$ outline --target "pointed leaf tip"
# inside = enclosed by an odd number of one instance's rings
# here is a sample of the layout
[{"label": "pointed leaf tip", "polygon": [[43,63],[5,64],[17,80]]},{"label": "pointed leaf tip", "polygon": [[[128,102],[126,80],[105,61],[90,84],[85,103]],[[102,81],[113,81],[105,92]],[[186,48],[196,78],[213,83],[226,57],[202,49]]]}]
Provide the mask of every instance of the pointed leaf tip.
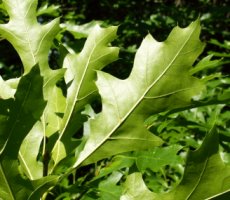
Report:
[{"label": "pointed leaf tip", "polygon": [[[158,42],[150,35],[146,36],[136,54],[134,62],[134,66],[129,77],[125,80],[121,80],[103,72],[97,72],[98,77],[96,83],[102,99],[102,112],[98,114],[95,118],[87,121],[90,133],[84,149],[81,153],[77,161],[74,166],[78,166],[81,162],[88,163],[95,162],[100,159],[104,158],[106,153],[112,155],[123,152],[150,148],[161,144],[161,140],[156,136],[151,133],[145,128],[144,123],[145,119],[153,114],[172,109],[189,105],[191,100],[192,96],[196,94],[203,88],[200,80],[191,76],[189,70],[196,59],[203,50],[203,46],[199,39],[200,28],[196,22],[183,29],[177,27],[173,29],[166,41],[162,42]],[[116,149],[111,150],[110,146],[114,146],[116,142]],[[103,128],[100,124],[104,124]]]}]

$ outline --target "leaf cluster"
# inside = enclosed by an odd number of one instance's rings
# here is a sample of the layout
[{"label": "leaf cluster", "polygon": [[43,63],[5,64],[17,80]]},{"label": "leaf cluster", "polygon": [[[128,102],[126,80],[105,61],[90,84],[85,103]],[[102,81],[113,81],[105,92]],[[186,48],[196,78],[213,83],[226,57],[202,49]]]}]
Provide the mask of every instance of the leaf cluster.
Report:
[{"label": "leaf cluster", "polygon": [[[207,199],[227,193],[230,187],[229,179],[229,117],[228,103],[230,98],[228,86],[229,78],[220,79],[221,75],[217,73],[203,75],[205,71],[220,65],[221,60],[213,60],[210,55],[196,62],[205,45],[199,40],[201,27],[199,18],[185,28],[174,27],[165,41],[159,42],[149,33],[143,40],[135,55],[132,69],[127,78],[121,79],[102,70],[118,59],[119,49],[112,44],[117,35],[117,26],[103,28],[94,22],[80,26],[74,26],[60,22],[60,17],[45,23],[39,20],[38,15],[51,14],[57,16],[56,6],[38,8],[38,0],[29,0],[21,2],[14,0],[4,0],[2,5],[9,18],[9,22],[0,24],[0,35],[13,46],[21,60],[23,67],[23,76],[6,80],[0,76],[0,198],[8,200],[65,199],[120,199],[124,200],[155,199]],[[77,49],[62,41],[66,30],[75,36]],[[54,45],[59,53],[58,67],[49,63],[49,55]],[[219,152],[219,141],[218,130],[220,134],[221,147]],[[210,88],[205,92],[205,86]],[[221,113],[221,119],[216,118]],[[216,184],[211,184],[214,178]],[[188,149],[197,149],[193,152]]]}]

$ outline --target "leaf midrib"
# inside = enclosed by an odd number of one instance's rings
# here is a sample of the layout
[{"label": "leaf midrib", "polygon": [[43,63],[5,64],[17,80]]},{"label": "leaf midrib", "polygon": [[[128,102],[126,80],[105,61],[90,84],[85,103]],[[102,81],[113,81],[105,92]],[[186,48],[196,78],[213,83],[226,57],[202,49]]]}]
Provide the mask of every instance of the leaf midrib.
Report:
[{"label": "leaf midrib", "polygon": [[206,169],[207,164],[209,160],[209,159],[208,157],[205,161],[203,168],[200,174],[199,178],[194,186],[191,191],[186,198],[186,200],[190,199],[190,198],[193,194],[195,190],[196,190],[199,185],[204,174]]},{"label": "leaf midrib", "polygon": [[[32,58],[33,63],[32,66],[26,66],[24,67],[28,67],[28,70],[29,69],[34,66],[37,62],[37,55],[40,50],[40,49],[45,38],[52,30],[56,23],[53,24],[48,31],[45,32],[40,40],[40,41],[37,47],[35,53],[33,50],[32,46],[32,42],[30,42],[34,39],[31,39],[29,29],[30,31],[31,27],[28,27],[26,23],[25,19],[27,16],[33,4],[33,1],[31,1],[30,4],[27,9],[24,16],[23,17],[23,22],[24,28],[22,29],[26,31],[25,32],[26,37],[22,37],[26,39],[22,39],[14,34],[14,33],[10,31],[5,29],[4,31],[5,31],[11,35],[15,38],[22,43],[24,43],[28,44],[28,48]],[[4,3],[9,5],[12,9],[13,6],[8,2],[10,1],[3,0]],[[17,6],[19,9],[20,5],[20,2],[17,0],[16,1]],[[31,26],[34,28],[35,24],[34,26]],[[13,18],[12,21],[14,21]],[[15,22],[17,19],[16,17],[16,19]],[[38,22],[37,24],[39,25]]]},{"label": "leaf midrib", "polygon": [[[81,90],[83,82],[85,78],[85,76],[88,70],[89,70],[89,66],[91,62],[91,58],[94,53],[94,52],[97,47],[97,45],[101,43],[101,42],[112,34],[114,33],[111,31],[103,37],[98,41],[94,41],[94,45],[89,55],[84,69],[83,74],[81,77],[80,83],[79,84],[77,88],[77,90],[73,99],[74,99],[74,103],[73,103],[69,112],[68,113],[67,118],[64,122],[64,127],[61,129],[59,137],[56,142],[52,151],[56,148],[57,144],[58,146],[58,153],[59,151],[59,142],[64,134],[68,125],[74,109],[75,108],[77,103],[79,99],[78,100],[79,91]],[[57,160],[59,156],[57,154],[56,158]],[[75,75],[73,79],[74,81],[75,77]],[[94,92],[93,90],[92,94]],[[65,106],[68,107],[68,105]],[[95,61],[94,59],[93,61]]]},{"label": "leaf midrib", "polygon": [[109,138],[127,118],[139,104],[152,87],[159,81],[164,74],[165,74],[175,61],[178,56],[190,39],[197,27],[196,25],[193,30],[189,35],[189,36],[186,40],[182,46],[178,51],[172,60],[167,66],[165,69],[157,79],[147,88],[143,94],[139,99],[129,111],[119,122],[107,135],[91,152],[86,154],[86,156],[85,156],[79,160],[76,161],[73,167],[74,168],[78,166],[85,160],[94,152],[104,143],[109,139]]},{"label": "leaf midrib", "polygon": [[54,180],[59,178],[58,177],[54,177],[54,178],[50,180],[45,182],[43,180],[43,183],[33,190],[30,195],[27,199],[28,200],[30,200],[33,195],[36,194],[37,191],[45,185],[51,182],[56,181]]},{"label": "leaf midrib", "polygon": [[[33,2],[32,0],[31,3],[27,10],[23,19],[24,20],[23,22],[24,26],[25,24],[24,28],[26,33],[26,40],[29,46],[30,53],[32,57],[33,61],[33,65],[37,64],[36,63],[35,55],[34,55],[31,44],[31,38],[29,36],[28,25],[27,27],[24,19],[26,18],[26,17],[29,12],[29,8],[30,9]],[[18,0],[16,1],[18,9],[20,7],[19,4]]]},{"label": "leaf midrib", "polygon": [[30,169],[27,164],[22,154],[21,155],[21,151],[19,151],[19,157],[24,165],[25,166],[26,170],[28,173],[30,179],[33,180],[34,178],[32,174],[31,173]]},{"label": "leaf midrib", "polygon": [[10,191],[10,195],[12,199],[16,199],[16,197],[15,197],[11,187],[5,175],[2,164],[0,162],[0,171],[2,172],[3,176],[3,178],[6,184],[9,191]]}]

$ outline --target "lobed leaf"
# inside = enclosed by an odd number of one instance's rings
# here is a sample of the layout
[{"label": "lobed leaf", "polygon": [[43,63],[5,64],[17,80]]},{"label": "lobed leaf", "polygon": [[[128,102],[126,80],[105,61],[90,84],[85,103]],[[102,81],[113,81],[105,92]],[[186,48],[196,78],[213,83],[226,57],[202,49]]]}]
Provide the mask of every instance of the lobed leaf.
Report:
[{"label": "lobed leaf", "polygon": [[138,200],[143,199],[154,200],[152,192],[147,188],[142,178],[142,177],[141,173],[134,173],[130,175],[129,175],[124,185],[123,186],[123,192],[120,198],[120,200]]},{"label": "lobed leaf", "polygon": [[158,42],[149,35],[145,38],[137,52],[135,57],[133,69],[129,77],[125,80],[118,79],[106,73],[98,71],[97,74],[98,78],[96,83],[102,99],[102,112],[98,114],[95,118],[88,121],[90,127],[88,133],[89,137],[83,150],[74,165],[76,167],[83,163],[86,164],[92,163],[109,156],[127,151],[149,149],[162,144],[162,140],[148,131],[144,126],[144,122],[146,118],[153,114],[190,104],[190,100],[192,96],[200,92],[203,87],[199,80],[191,76],[188,72],[197,57],[202,51],[204,46],[199,40],[200,28],[199,19],[186,28],[182,29],[178,27],[174,28],[165,42]]},{"label": "lobed leaf", "polygon": [[36,14],[37,4],[37,0],[28,0],[24,1],[12,0],[3,0],[4,7],[5,7],[10,18],[8,24],[0,24],[0,34],[10,42],[14,47],[18,53],[22,61],[24,68],[25,73],[28,73],[33,66],[38,63],[41,67],[41,71],[48,70],[48,55],[50,48],[52,44],[52,40],[59,30],[59,19],[54,20],[45,25],[42,25],[37,22]]},{"label": "lobed leaf", "polygon": [[[204,46],[199,39],[200,30],[199,19],[183,29],[177,27],[173,29],[166,41],[158,42],[149,34],[143,41],[135,56],[133,71],[127,79],[121,80],[99,70],[118,58],[118,48],[112,47],[110,43],[116,36],[117,27],[101,28],[93,23],[82,27],[79,33],[79,27],[68,24],[62,25],[77,38],[88,36],[85,45],[80,53],[68,54],[64,60],[63,69],[57,70],[50,70],[48,63],[48,55],[54,38],[59,30],[59,18],[44,25],[39,24],[36,17],[41,14],[48,13],[55,14],[54,7],[49,7],[49,11],[41,10],[36,12],[38,0],[28,0],[19,2],[18,0],[3,0],[3,4],[9,16],[9,23],[0,25],[0,34],[12,44],[22,60],[24,68],[24,76],[20,79],[5,81],[0,77],[0,181],[1,188],[0,197],[7,200],[20,199],[34,200],[38,199],[61,179],[57,176],[45,176],[53,173],[67,171],[63,176],[67,175],[72,169],[68,166],[76,167],[93,163],[110,156],[130,151],[140,151],[134,157],[137,167],[142,171],[149,167],[154,171],[171,161],[169,155],[175,155],[179,148],[168,147],[173,151],[167,156],[163,150],[157,153],[161,158],[160,162],[148,152],[140,152],[160,145],[164,142],[155,135],[149,132],[144,122],[150,116],[159,112],[186,108],[193,105],[190,100],[203,89],[203,82],[192,76],[196,72],[219,65],[219,61],[211,61],[211,56],[207,57],[199,62],[196,68],[192,68],[193,63],[202,51]],[[131,199],[200,199],[210,198],[229,192],[229,167],[224,165],[218,153],[218,139],[216,134],[210,133],[199,150],[190,153],[183,180],[176,189],[166,194],[155,194],[149,191],[139,173],[131,174],[124,185],[122,200]],[[123,174],[116,172],[100,183],[98,187],[101,199],[111,198],[116,199],[121,195],[121,186],[117,185]],[[134,161],[129,158],[117,160],[92,180],[91,184],[111,173],[113,169],[119,169],[132,166]],[[102,104],[102,112],[95,114],[88,106],[99,92],[101,96]],[[56,85],[58,81],[64,77],[67,88],[66,98]],[[73,140],[73,135],[84,125],[83,139]],[[217,97],[217,102],[226,102],[229,98],[228,91]],[[72,166],[74,150],[77,158]],[[53,160],[49,163],[49,149]],[[213,179],[222,185],[212,184]],[[63,163],[53,171],[62,159]],[[93,80],[97,77],[96,85]],[[210,76],[207,80],[217,76]],[[85,195],[85,199],[92,198]],[[74,28],[78,28],[78,34]],[[210,101],[204,103],[212,104]],[[113,187],[113,191],[108,190]]]},{"label": "lobed leaf", "polygon": [[[0,153],[2,157],[4,153],[5,154],[9,154],[13,156],[13,157],[17,157],[21,143],[30,130],[40,117],[46,104],[42,97],[43,97],[43,93],[42,88],[43,80],[39,73],[39,69],[38,66],[32,69],[30,74],[25,76],[20,80],[17,91],[15,95],[15,99],[0,100],[1,110],[0,110],[2,118],[1,122],[0,131],[1,136],[0,139]],[[37,108],[34,111],[34,105]]]},{"label": "lobed leaf", "polygon": [[42,177],[43,175],[43,163],[40,161],[38,161],[38,156],[42,140],[43,140],[42,127],[41,123],[36,123],[34,126],[32,131],[30,131],[23,141],[19,152],[19,159],[21,166],[21,168],[26,175],[30,180],[34,180]]},{"label": "lobed leaf", "polygon": [[[188,156],[184,174],[183,178],[179,185],[174,189],[167,193],[157,194],[150,191],[145,185],[142,178],[140,173],[136,173],[129,175],[126,182],[124,186],[124,190],[122,198],[127,199],[135,199],[141,195],[149,195],[148,200],[182,200],[187,199],[191,200],[204,199],[211,199],[222,195],[230,191],[230,167],[224,163],[220,156],[218,149],[219,145],[218,135],[214,129],[209,133],[208,133],[200,148],[193,152],[190,152]],[[129,181],[134,179],[134,177],[136,182],[133,188],[127,187],[131,185]],[[142,191],[137,191],[141,189],[140,185],[145,189]]]},{"label": "lobed leaf", "polygon": [[[36,12],[38,1],[36,0],[29,0],[20,2],[16,0],[4,0],[3,3],[9,16],[9,23],[0,25],[0,34],[11,43],[18,53],[22,61],[24,69],[24,74],[26,74],[32,69],[35,64],[39,63],[42,75],[44,79],[43,87],[44,91],[44,97],[47,102],[47,106],[41,118],[41,122],[35,126],[43,126],[39,133],[38,133],[37,129],[31,130],[31,141],[39,135],[39,139],[33,149],[32,152],[38,151],[39,142],[43,141],[43,155],[46,150],[46,137],[49,137],[54,134],[59,130],[62,118],[56,114],[59,113],[63,113],[65,106],[65,99],[60,88],[56,86],[57,81],[63,78],[65,70],[63,69],[55,70],[51,70],[48,64],[48,57],[53,40],[56,35],[59,31],[59,20],[58,18],[44,25],[38,23],[37,20],[37,10]],[[35,153],[34,158],[30,158],[23,149],[25,145],[23,145],[20,153],[21,157],[20,161],[24,170],[26,165],[37,166],[40,164],[35,162]],[[8,96],[15,91],[8,89],[8,90]],[[28,177],[33,178],[38,177],[38,173],[36,176],[32,174]],[[33,160],[33,164],[31,163],[31,159]],[[2,94],[7,97],[5,93]],[[29,143],[25,141],[24,144]]]},{"label": "lobed leaf", "polygon": [[91,100],[97,91],[95,84],[93,81],[96,75],[95,70],[99,70],[108,64],[117,59],[118,53],[118,48],[114,47],[109,47],[109,43],[116,37],[116,33],[117,27],[101,28],[97,24],[94,28],[89,35],[81,53],[77,54],[68,54],[65,59],[64,65],[67,69],[65,76],[65,80],[69,87],[67,91],[66,107],[61,126],[59,132],[59,137],[55,144],[52,152],[52,156],[55,163],[57,163],[66,156],[66,151],[71,152],[75,147],[71,143],[70,139],[75,132],[82,126],[82,122],[86,120],[81,114],[81,113],[84,108]]},{"label": "lobed leaf", "polygon": [[5,158],[0,164],[0,185],[1,183],[0,198],[1,198],[5,200],[40,200],[40,199],[45,192],[51,187],[55,185],[58,181],[58,177],[56,176],[50,176],[42,178],[38,180],[32,181],[32,182],[25,178],[21,176],[20,172],[18,170],[18,162],[17,160],[13,160],[9,158]]},{"label": "lobed leaf", "polygon": [[193,200],[200,199],[210,199],[214,197],[230,191],[230,167],[224,163],[220,156],[218,149],[219,145],[218,135],[214,128],[206,137],[201,147],[197,150],[189,153],[186,165],[183,179],[176,189],[166,194],[156,196],[156,199],[163,200],[172,200],[176,199],[180,200],[189,199]]},{"label": "lobed leaf", "polygon": [[[64,69],[54,70],[50,70],[48,63],[48,57],[53,40],[56,35],[60,30],[59,25],[59,20],[58,18],[44,25],[37,23],[37,17],[36,12],[38,1],[36,0],[28,0],[19,2],[18,0],[4,0],[3,3],[9,16],[9,22],[6,24],[0,24],[0,32],[1,36],[9,41],[13,46],[16,50],[20,57],[22,61],[24,69],[24,74],[28,73],[34,65],[39,64],[42,74],[44,78],[44,98],[48,101],[48,105],[43,117],[43,126],[55,127],[57,122],[60,118],[55,114],[64,110],[60,111],[61,105],[63,101],[63,97],[56,100],[58,103],[61,98],[60,102],[55,110],[52,105],[57,93],[60,93],[60,88],[57,88],[56,85],[57,81],[61,79],[64,75]],[[49,135],[48,129],[43,135]],[[53,134],[57,129],[51,133]]]},{"label": "lobed leaf", "polygon": [[159,171],[161,168],[171,164],[172,165],[182,163],[183,161],[181,157],[177,155],[178,151],[181,150],[182,147],[178,145],[172,145],[167,147],[155,148],[155,149],[150,151],[136,152],[134,154],[134,158],[136,158],[136,163],[137,167],[140,172],[144,172],[147,169],[149,169],[155,172]]},{"label": "lobed leaf", "polygon": [[[25,138],[34,125],[40,118],[45,107],[46,103],[43,98],[43,79],[40,75],[40,71],[38,66],[34,66],[29,73],[21,78],[15,95],[14,99],[0,100],[0,170],[0,182],[1,188],[0,193],[0,197],[6,200],[29,199],[29,195],[38,194],[35,199],[40,199],[42,193],[57,181],[57,177],[49,177],[32,182],[22,176],[19,170],[18,157],[21,157],[19,150],[22,143]],[[33,174],[30,170],[34,169],[30,166],[26,170],[27,174]],[[36,107],[36,110],[33,108]]]}]

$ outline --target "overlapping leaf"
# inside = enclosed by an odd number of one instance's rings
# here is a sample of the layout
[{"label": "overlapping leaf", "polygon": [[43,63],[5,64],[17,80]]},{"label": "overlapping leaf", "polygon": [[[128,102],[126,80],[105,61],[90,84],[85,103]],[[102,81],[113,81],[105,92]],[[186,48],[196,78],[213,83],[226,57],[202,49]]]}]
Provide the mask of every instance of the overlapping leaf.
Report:
[{"label": "overlapping leaf", "polygon": [[[82,50],[79,54],[68,54],[64,61],[63,70],[51,70],[48,65],[48,56],[52,42],[59,29],[59,19],[54,20],[45,25],[38,24],[36,17],[37,0],[20,1],[16,0],[3,0],[3,4],[9,16],[9,23],[0,25],[0,34],[14,46],[23,62],[25,76],[21,78],[18,87],[11,87],[10,83],[0,79],[0,189],[0,197],[7,200],[20,199],[34,200],[40,199],[43,194],[59,180],[59,176],[49,176],[42,178],[47,172],[52,173],[59,161],[66,157],[72,161],[73,150],[78,146],[77,159],[73,167],[89,164],[113,155],[129,151],[152,149],[155,146],[162,145],[162,140],[148,131],[143,122],[151,115],[163,111],[192,105],[190,100],[193,95],[198,94],[203,87],[202,83],[191,75],[205,68],[207,63],[215,65],[218,63],[210,63],[210,57],[202,61],[200,66],[193,70],[191,68],[194,62],[203,49],[203,45],[199,39],[200,28],[198,19],[185,29],[175,27],[165,42],[157,42],[149,34],[144,40],[136,55],[132,72],[126,80],[120,80],[106,73],[100,71],[103,67],[117,59],[118,48],[111,47],[110,43],[116,36],[116,27],[102,28],[96,26],[92,29]],[[230,169],[222,163],[218,152],[218,141],[215,134],[210,134],[200,149],[190,155],[183,180],[177,189],[167,194],[158,195],[150,192],[143,182],[140,174],[135,174],[128,177],[121,199],[179,199],[188,199],[209,198],[229,190],[229,173],[221,173]],[[94,97],[98,89],[102,100],[102,113],[89,115],[89,121],[84,124],[84,141],[79,145],[79,140],[73,143],[72,136],[83,124],[86,119],[82,114],[83,109]],[[116,185],[122,175],[118,173],[100,184],[101,197],[105,199],[112,194],[116,200],[121,193],[121,186]],[[155,165],[155,159],[149,164],[144,161],[151,159],[150,154],[140,153],[137,165],[140,170],[144,170]],[[133,161],[129,160],[124,163],[117,162],[118,166],[109,167],[90,183],[110,173],[113,168],[118,169],[131,166]],[[57,81],[64,77],[67,85],[67,94],[65,99],[60,88],[56,86]],[[54,162],[49,163],[52,168],[48,169],[49,156],[45,157],[47,146],[46,137],[51,141],[52,158]],[[216,182],[224,184],[220,185],[213,185],[211,193],[207,188],[211,185],[211,175],[215,169],[219,173],[214,177]],[[114,193],[110,193],[109,187],[114,188]],[[72,170],[66,164],[67,173]],[[37,62],[40,67],[42,78],[38,69]],[[227,99],[228,92],[222,98]],[[44,98],[47,102],[47,107],[45,108]],[[210,145],[215,147],[209,150]],[[96,73],[97,77],[96,85],[95,83]],[[13,82],[17,85],[17,81]]]},{"label": "overlapping leaf", "polygon": [[117,184],[120,180],[122,178],[123,174],[119,172],[114,172],[105,180],[100,182],[99,187],[99,192],[100,198],[101,200],[105,200],[109,199],[111,200],[115,200],[119,199],[119,198],[121,194],[121,186],[117,185]]},{"label": "overlapping leaf", "polygon": [[121,200],[138,200],[143,199],[150,200],[154,200],[153,194],[152,193],[146,186],[142,178],[142,177],[141,173],[134,173],[130,175],[129,175],[124,185],[123,186],[123,193],[120,199]]},{"label": "overlapping leaf", "polygon": [[[48,104],[53,104],[51,103],[60,89],[56,87],[56,83],[59,79],[63,77],[64,73],[63,69],[54,71],[49,68],[48,61],[48,56],[52,42],[55,36],[59,30],[59,20],[58,18],[44,25],[37,23],[36,12],[38,0],[17,1],[19,0],[4,0],[3,3],[6,10],[9,15],[9,22],[6,24],[0,24],[0,32],[1,36],[9,41],[13,46],[15,48],[21,59],[23,64],[25,74],[29,72],[32,67],[36,64],[39,63],[41,69],[41,73],[44,78],[44,95],[46,100],[49,100]],[[44,117],[47,124],[51,124],[54,119],[58,120],[58,117],[54,114],[61,110],[51,110],[51,105],[46,112]]]},{"label": "overlapping leaf", "polygon": [[52,40],[59,30],[59,25],[58,27],[59,20],[57,19],[54,20],[45,25],[40,25],[37,21],[36,14],[37,4],[37,0],[28,0],[24,1],[12,0],[3,0],[4,5],[10,18],[8,24],[0,24],[0,34],[10,42],[14,47],[17,51],[22,61],[24,68],[25,73],[29,72],[32,67],[37,63],[39,63],[41,67],[41,71],[48,70],[48,55],[50,48],[52,44]]},{"label": "overlapping leaf", "polygon": [[163,148],[164,147],[153,149],[155,150],[150,151],[138,152],[134,153],[134,158],[136,158],[136,164],[140,172],[144,172],[147,169],[149,169],[155,172],[159,171],[161,168],[166,166],[167,165],[182,164],[182,158],[178,155],[177,154],[178,152],[182,147],[178,145],[171,145],[171,146]]},{"label": "overlapping leaf", "polygon": [[[53,149],[53,158],[56,164],[60,160],[66,155],[66,151],[70,151],[71,147],[71,143],[70,139],[73,134],[81,127],[84,120],[81,116],[81,112],[86,104],[90,102],[90,100],[94,94],[97,90],[97,89],[93,80],[95,79],[96,75],[95,70],[99,70],[108,64],[117,59],[118,53],[118,47],[109,47],[109,43],[116,37],[116,33],[117,27],[101,28],[96,25],[89,35],[83,49],[80,54],[69,54],[65,59],[64,65],[67,69],[65,76],[66,83],[70,85],[67,92],[67,104],[61,127],[60,126],[59,137]],[[66,139],[69,142],[65,142]],[[65,146],[62,144],[65,143]]]},{"label": "overlapping leaf", "polygon": [[[36,10],[38,1],[36,0],[19,1],[15,0],[4,0],[3,2],[7,12],[9,15],[9,23],[0,25],[0,32],[1,36],[7,39],[14,47],[18,53],[22,61],[24,69],[24,74],[28,73],[35,64],[39,63],[42,74],[44,78],[44,82],[43,86],[44,90],[44,97],[47,102],[47,106],[42,116],[42,120],[38,126],[42,126],[42,132],[39,133],[40,137],[39,141],[41,142],[41,134],[43,138],[48,137],[56,132],[61,128],[57,125],[61,123],[61,118],[56,113],[63,113],[65,106],[65,99],[61,91],[61,89],[56,86],[57,81],[64,76],[65,69],[55,70],[51,70],[48,64],[48,56],[53,40],[59,29],[59,20],[58,18],[44,25],[38,24],[37,19]],[[24,155],[24,150],[21,151],[21,156],[24,157],[21,161],[23,166],[26,162],[29,166],[31,160],[28,156]],[[33,140],[39,135],[36,129],[30,133],[31,137],[27,138],[26,144],[34,142],[32,141],[28,141],[29,138]],[[12,93],[15,91],[10,88],[7,90]],[[37,151],[39,149],[34,147],[33,151]],[[5,81],[1,85],[6,86]],[[27,145],[23,144],[22,148]],[[3,93],[3,95],[8,96]]]},{"label": "overlapping leaf", "polygon": [[[43,80],[41,76],[39,76],[39,71],[38,67],[34,67],[30,74],[22,78],[22,79],[19,83],[18,89],[15,95],[15,99],[1,100],[0,101],[1,108],[0,112],[1,116],[1,127],[0,125],[1,130],[0,135],[1,133],[0,142],[0,151],[1,155],[5,153],[9,153],[13,155],[18,154],[19,148],[21,143],[30,130],[40,117],[46,104],[42,97],[43,97],[43,93],[42,88]],[[36,107],[36,110],[33,108]]]},{"label": "overlapping leaf", "polygon": [[1,183],[0,198],[1,198],[5,200],[40,200],[43,194],[51,187],[57,183],[58,179],[58,177],[54,176],[50,176],[42,178],[38,180],[30,182],[30,181],[25,179],[21,175],[18,170],[18,161],[16,160],[6,159],[2,161],[1,160],[0,169],[0,185]]},{"label": "overlapping leaf", "polygon": [[2,99],[6,99],[13,98],[13,97],[15,93],[16,89],[12,88],[8,82],[3,80],[1,76],[0,77],[0,98]]},{"label": "overlapping leaf", "polygon": [[[1,188],[0,193],[0,197],[6,200],[29,199],[29,195],[35,195],[37,197],[34,199],[39,199],[38,196],[40,197],[43,192],[57,181],[57,177],[48,177],[42,180],[38,180],[33,183],[23,178],[19,172],[18,157],[20,157],[19,149],[22,142],[34,125],[39,119],[42,114],[44,108],[46,104],[43,98],[43,90],[42,92],[43,84],[43,80],[40,75],[38,65],[32,69],[30,73],[20,79],[17,91],[14,99],[0,100],[0,182]],[[32,169],[29,165],[26,169],[28,175]],[[36,107],[36,110],[33,109]]]},{"label": "overlapping leaf", "polygon": [[203,199],[210,199],[214,197],[230,191],[230,167],[223,162],[221,158],[218,150],[219,144],[218,135],[214,130],[207,135],[201,147],[196,151],[190,153],[186,165],[183,179],[179,185],[176,189],[166,194],[159,195],[154,199],[165,200],[175,200],[173,199],[181,200],[188,199],[192,200]]},{"label": "overlapping leaf", "polygon": [[149,35],[143,41],[135,57],[133,69],[129,77],[125,80],[120,80],[110,75],[103,72],[97,72],[98,79],[96,83],[102,98],[102,112],[93,119],[89,119],[89,138],[84,148],[74,166],[78,166],[83,162],[86,164],[91,163],[108,156],[127,151],[153,148],[151,147],[159,145],[163,142],[159,138],[148,132],[144,125],[144,120],[153,113],[158,113],[165,110],[183,106],[189,104],[191,97],[202,89],[202,85],[199,80],[191,76],[188,72],[194,62],[203,49],[203,45],[199,40],[200,28],[198,19],[186,28],[182,29],[178,27],[174,28],[165,42],[158,42]]},{"label": "overlapping leaf", "polygon": [[[20,196],[21,197],[25,197],[26,193],[25,190],[29,190],[28,184],[20,177],[18,170],[18,163],[17,161],[19,149],[22,142],[30,130],[40,117],[45,106],[45,102],[42,98],[42,87],[43,81],[39,74],[38,66],[31,73],[26,76],[22,78],[19,84],[18,89],[15,95],[15,99],[0,100],[0,104],[1,108],[0,111],[1,115],[0,130],[0,147],[1,151],[0,158],[0,165],[1,171],[0,175],[1,187],[2,187],[0,196],[5,199],[15,199]],[[32,110],[35,105],[38,109],[36,111]]]},{"label": "overlapping leaf", "polygon": [[[187,199],[191,200],[204,199],[211,199],[218,196],[226,193],[230,191],[230,167],[224,163],[220,156],[218,149],[219,145],[218,135],[213,129],[206,137],[201,147],[197,150],[193,152],[190,152],[187,161],[183,178],[181,182],[175,189],[170,192],[166,193],[158,194],[150,192],[143,181],[140,173],[131,174],[128,178],[126,183],[124,186],[124,190],[122,198],[129,200],[133,199],[134,200],[143,195],[149,195],[148,200],[182,200]],[[130,185],[129,181],[135,178],[136,186],[133,188],[129,188],[126,186]],[[141,185],[145,188],[145,191],[138,191]]]},{"label": "overlapping leaf", "polygon": [[42,161],[38,162],[38,156],[41,144],[42,141],[44,137],[41,123],[36,123],[34,126],[32,131],[30,131],[23,141],[19,153],[19,158],[21,166],[21,168],[25,174],[26,174],[29,179],[34,180],[42,177],[43,175],[43,166],[44,168]]}]

